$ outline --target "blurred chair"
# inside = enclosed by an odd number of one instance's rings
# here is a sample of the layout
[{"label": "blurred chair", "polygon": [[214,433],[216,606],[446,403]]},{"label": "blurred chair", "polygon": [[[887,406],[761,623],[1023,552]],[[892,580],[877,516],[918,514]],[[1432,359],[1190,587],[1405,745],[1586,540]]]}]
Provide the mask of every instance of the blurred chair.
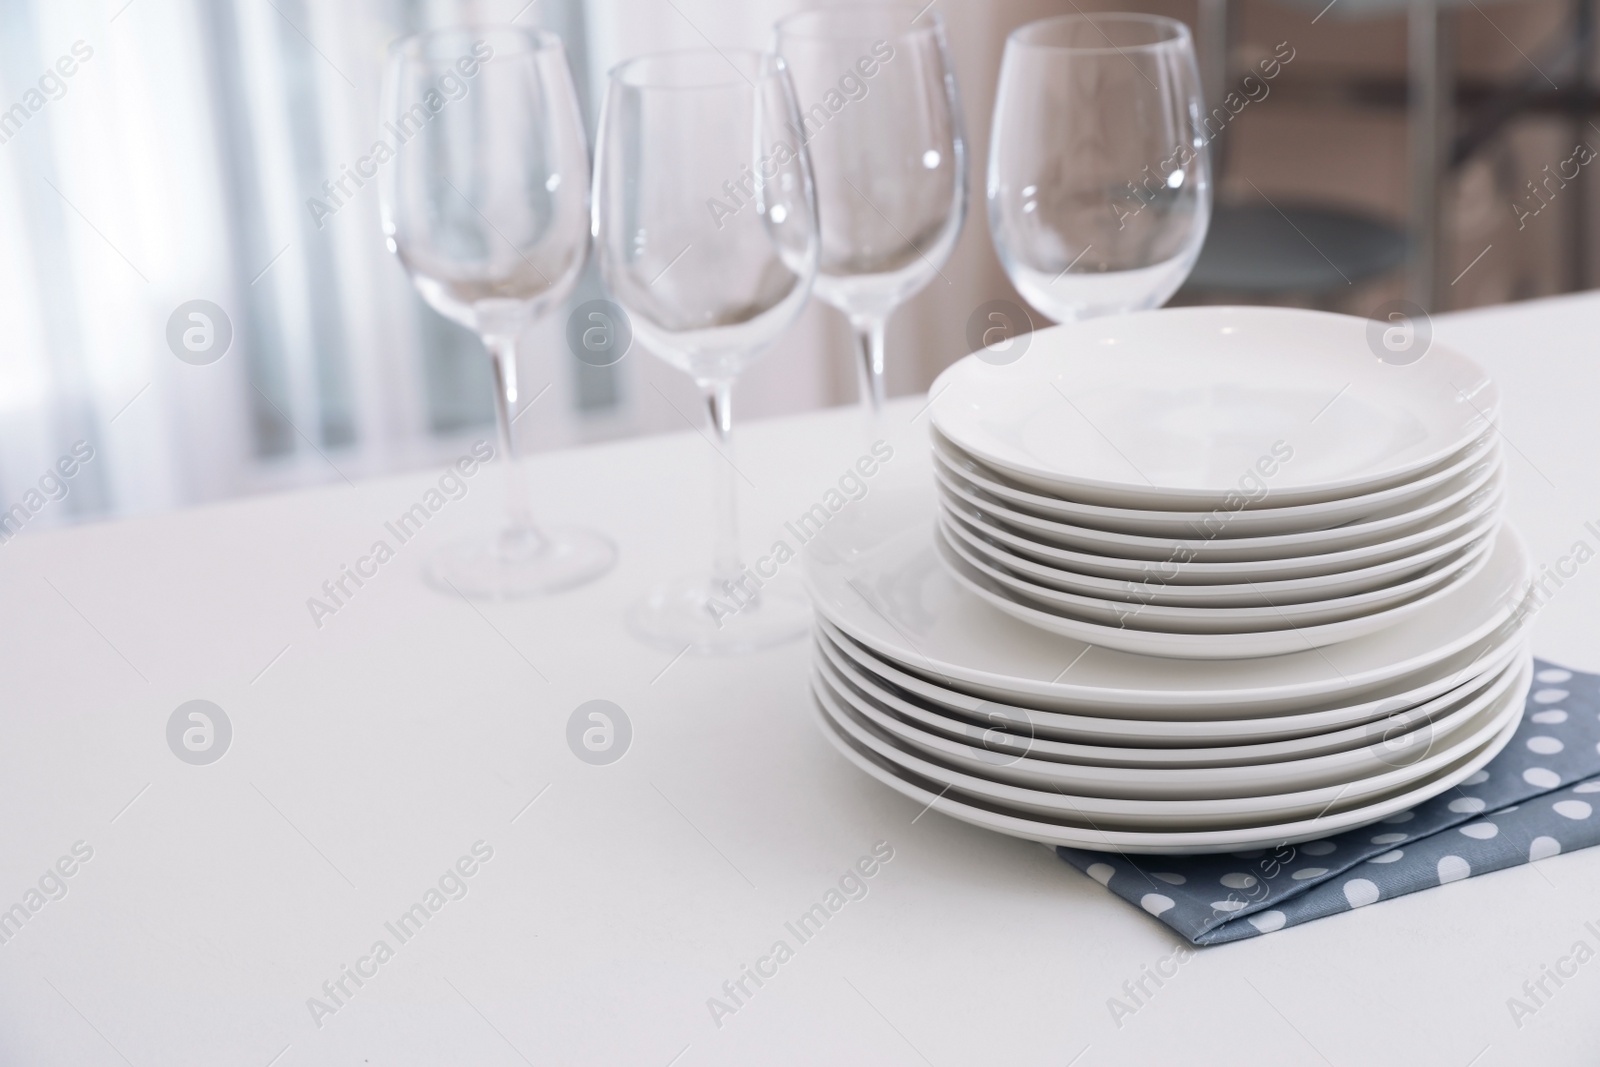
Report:
[{"label": "blurred chair", "polygon": [[[1437,308],[1444,289],[1441,231],[1444,181],[1498,131],[1545,93],[1543,67],[1529,60],[1534,72],[1519,83],[1500,88],[1461,133],[1454,131],[1455,93],[1452,40],[1453,8],[1468,0],[1284,0],[1317,13],[1313,23],[1339,4],[1338,18],[1408,15],[1407,111],[1410,165],[1408,232],[1388,222],[1340,207],[1266,199],[1217,203],[1207,240],[1186,287],[1195,294],[1238,294],[1259,299],[1319,298],[1408,265],[1407,295],[1424,308]],[[1565,103],[1580,130],[1587,121],[1590,104],[1587,63],[1593,44],[1592,0],[1572,0],[1571,35],[1557,42],[1545,64],[1572,75]],[[1199,0],[1198,25],[1202,74],[1209,100],[1219,102],[1231,87],[1229,63],[1233,18],[1229,0]],[[1571,287],[1582,288],[1587,270],[1583,235],[1588,231],[1584,196],[1569,197],[1572,220],[1568,265]],[[1227,137],[1212,140],[1214,188],[1226,169]]]}]

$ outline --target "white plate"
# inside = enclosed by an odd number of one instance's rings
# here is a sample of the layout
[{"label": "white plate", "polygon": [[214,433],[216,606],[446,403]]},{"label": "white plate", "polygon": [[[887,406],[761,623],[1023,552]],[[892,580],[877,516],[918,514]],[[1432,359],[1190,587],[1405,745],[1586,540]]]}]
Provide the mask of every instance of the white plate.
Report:
[{"label": "white plate", "polygon": [[1280,602],[1261,590],[1262,604],[1232,605],[1198,602],[1167,604],[1136,592],[1109,597],[1057,589],[1057,572],[1047,581],[1035,581],[1025,570],[1030,561],[1012,559],[996,562],[989,547],[946,514],[940,514],[940,530],[962,558],[1033,606],[1087,616],[1107,624],[1183,632],[1233,632],[1310,625],[1368,614],[1405,601],[1437,587],[1468,567],[1492,546],[1492,528],[1419,573],[1361,593]]},{"label": "white plate", "polygon": [[1002,611],[1033,626],[1097,646],[1150,656],[1195,659],[1251,659],[1314,650],[1382,632],[1432,604],[1447,598],[1453,590],[1466,584],[1496,556],[1492,551],[1440,587],[1411,600],[1368,615],[1320,624],[1238,632],[1180,632],[1133,628],[1143,617],[1131,614],[1128,605],[1118,605],[1125,614],[1122,625],[1103,624],[1022,603],[989,576],[956,555],[943,535],[934,535],[935,546],[957,582]]},{"label": "white plate", "polygon": [[1495,523],[1504,498],[1500,485],[1479,492],[1474,500],[1456,505],[1448,514],[1448,527],[1442,526],[1391,541],[1329,553],[1264,560],[1237,561],[1183,560],[1175,556],[1158,561],[1132,559],[1064,548],[1013,531],[940,492],[939,507],[977,533],[1034,561],[1097,576],[1176,585],[1206,585],[1289,580],[1345,573],[1412,558],[1464,534],[1470,541]]},{"label": "white plate", "polygon": [[1504,671],[1507,664],[1526,649],[1525,642],[1515,639],[1495,648],[1484,647],[1419,685],[1401,689],[1392,696],[1347,706],[1259,719],[1188,721],[1138,721],[1080,716],[984,701],[933,685],[872,658],[861,647],[820,622],[817,643],[830,666],[854,688],[884,707],[950,737],[969,737],[1000,727],[1028,736],[1032,749],[1082,763],[1116,766],[1228,766],[1316,756],[1372,743],[1372,724],[1402,716],[1430,720],[1465,701]]},{"label": "white plate", "polygon": [[1477,644],[1510,620],[1526,593],[1528,561],[1521,541],[1511,529],[1502,530],[1491,562],[1471,581],[1379,636],[1361,638],[1323,649],[1246,661],[1188,661],[1131,655],[1048,634],[1006,616],[957,583],[934,552],[927,493],[885,490],[868,496],[834,518],[806,548],[805,579],[816,613],[880,656],[912,672],[986,698],[1076,713],[1147,718],[1156,707],[1179,719],[1244,718],[1315,708],[1334,698],[1352,703],[1383,696],[1394,681],[1430,668]]},{"label": "white plate", "polygon": [[1268,482],[1267,507],[1291,506],[1362,494],[1401,484],[1458,452],[1488,429],[1499,407],[1499,391],[1477,363],[1436,343],[1416,362],[1401,367],[1378,359],[1368,342],[1369,320],[1304,310],[1255,307],[1192,307],[1110,316],[1035,331],[1022,358],[1000,367],[970,355],[943,372],[930,388],[932,422],[951,442],[1022,484],[1089,503],[1155,509],[1210,509],[1256,478]]},{"label": "white plate", "polygon": [[823,685],[831,696],[883,733],[928,758],[984,779],[1030,788],[1117,799],[1214,799],[1258,796],[1347,783],[1416,763],[1458,740],[1463,730],[1499,704],[1514,684],[1524,692],[1533,663],[1525,653],[1483,686],[1439,710],[1394,715],[1355,732],[1356,744],[1330,752],[1223,765],[1132,766],[1082,762],[1080,753],[1097,751],[1009,732],[1003,721],[950,734],[950,721],[900,704],[881,705],[850,685],[825,657],[817,662],[815,684]]},{"label": "white plate", "polygon": [[1036,583],[1065,592],[1137,603],[1224,607],[1285,605],[1358,594],[1402,582],[1452,557],[1486,535],[1481,529],[1471,529],[1447,542],[1406,557],[1352,570],[1297,578],[1226,584],[1185,585],[1163,580],[1117,580],[1041,563],[1005,547],[999,540],[976,531],[948,509],[940,510],[947,529],[961,535],[967,546],[983,554],[990,563]]},{"label": "white plate", "polygon": [[1200,854],[1239,851],[1318,839],[1375,822],[1437,796],[1479,770],[1503,749],[1515,732],[1519,720],[1513,719],[1488,745],[1412,789],[1358,808],[1301,821],[1220,831],[1157,832],[1113,831],[1026,818],[974,801],[952,797],[947,790],[914,775],[853,742],[839,732],[818,701],[814,709],[824,735],[848,761],[926,810],[931,809],[982,828],[1049,845],[1138,854]]},{"label": "white plate", "polygon": [[1479,713],[1461,736],[1415,762],[1347,782],[1276,794],[1210,799],[1135,800],[1071,794],[1055,789],[1018,786],[979,777],[921,756],[848,709],[826,689],[813,684],[813,693],[837,727],[854,741],[898,767],[971,798],[1013,814],[1056,821],[1074,821],[1109,830],[1169,832],[1175,830],[1221,830],[1301,820],[1348,810],[1411,788],[1441,772],[1486,745],[1510,723],[1520,722],[1527,686],[1507,692]]},{"label": "white plate", "polygon": [[1364,523],[1383,523],[1386,530],[1414,524],[1470,495],[1491,477],[1501,460],[1497,436],[1492,432],[1471,445],[1449,463],[1417,479],[1379,492],[1318,503],[1286,507],[1267,506],[1227,511],[1162,511],[1098,506],[1047,496],[1004,482],[1001,475],[986,468],[932,430],[932,456],[937,468],[965,483],[968,488],[1022,512],[1101,530],[1156,536],[1228,538],[1327,529],[1361,519]]},{"label": "white plate", "polygon": [[1254,566],[1274,561],[1317,559],[1330,568],[1347,569],[1350,562],[1393,558],[1439,541],[1471,524],[1488,511],[1498,507],[1503,494],[1503,478],[1497,476],[1488,485],[1418,525],[1397,530],[1355,524],[1324,530],[1235,538],[1160,538],[1092,529],[1034,516],[996,504],[960,487],[951,476],[935,468],[941,502],[991,526],[997,525],[1045,545],[1129,560],[1145,560],[1164,564],[1244,562]]}]

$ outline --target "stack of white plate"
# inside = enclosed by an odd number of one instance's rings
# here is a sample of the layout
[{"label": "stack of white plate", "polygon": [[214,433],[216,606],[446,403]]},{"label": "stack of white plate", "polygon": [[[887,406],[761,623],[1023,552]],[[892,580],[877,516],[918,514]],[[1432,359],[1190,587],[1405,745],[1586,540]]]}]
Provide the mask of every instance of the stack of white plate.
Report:
[{"label": "stack of white plate", "polygon": [[1267,309],[1195,309],[1120,317],[1039,332],[1021,362],[997,367],[969,357],[935,383],[933,491],[876,491],[830,525],[809,554],[807,580],[818,617],[813,685],[824,733],[854,764],[920,803],[984,827],[1054,845],[1160,853],[1230,851],[1322,837],[1408,809],[1480,771],[1518,726],[1532,671],[1524,631],[1528,557],[1513,531],[1499,529],[1499,454],[1493,438],[1494,389],[1472,363],[1437,349],[1409,367],[1382,363],[1366,346],[1361,320]]},{"label": "stack of white plate", "polygon": [[1039,627],[1104,646],[1169,657],[1262,656],[1331,644],[1392,626],[1471,579],[1490,557],[1503,498],[1495,387],[1476,363],[1437,346],[1411,366],[1385,364],[1367,347],[1366,320],[1284,309],[1195,308],[1104,320],[1037,333],[1021,361],[998,367],[972,355],[947,370],[931,388],[941,550],[958,580],[998,608]]}]

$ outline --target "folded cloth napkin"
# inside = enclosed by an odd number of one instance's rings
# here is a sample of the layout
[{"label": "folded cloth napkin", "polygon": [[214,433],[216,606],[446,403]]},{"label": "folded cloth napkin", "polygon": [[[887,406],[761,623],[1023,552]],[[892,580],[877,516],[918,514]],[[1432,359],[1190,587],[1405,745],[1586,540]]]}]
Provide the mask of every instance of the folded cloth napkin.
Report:
[{"label": "folded cloth napkin", "polygon": [[1505,749],[1484,768],[1438,797],[1372,825],[1318,840],[1254,851],[1198,856],[1134,856],[1057,847],[1057,854],[1122,898],[1141,907],[1199,946],[1252,937],[1401,895],[1600,843],[1600,675],[1569,671],[1538,660],[1522,723]]}]

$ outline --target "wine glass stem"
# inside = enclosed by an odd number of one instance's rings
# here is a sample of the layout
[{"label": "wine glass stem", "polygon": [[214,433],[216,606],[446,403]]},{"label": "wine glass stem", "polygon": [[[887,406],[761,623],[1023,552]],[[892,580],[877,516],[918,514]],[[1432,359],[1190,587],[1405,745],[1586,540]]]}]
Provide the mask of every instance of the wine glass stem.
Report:
[{"label": "wine glass stem", "polygon": [[712,462],[712,475],[715,488],[716,529],[713,563],[713,578],[716,583],[736,581],[743,570],[738,542],[737,499],[737,473],[732,455],[731,381],[718,381],[703,386],[711,430],[716,447]]},{"label": "wine glass stem", "polygon": [[491,356],[495,383],[495,406],[500,462],[505,473],[507,524],[501,536],[502,547],[510,551],[534,549],[544,539],[533,521],[527,486],[516,468],[512,425],[518,400],[516,349],[516,336],[512,334],[484,335],[483,341]]},{"label": "wine glass stem", "polygon": [[884,317],[856,316],[851,320],[856,346],[859,392],[863,405],[869,413],[877,414],[884,404],[884,344],[885,322]]}]

